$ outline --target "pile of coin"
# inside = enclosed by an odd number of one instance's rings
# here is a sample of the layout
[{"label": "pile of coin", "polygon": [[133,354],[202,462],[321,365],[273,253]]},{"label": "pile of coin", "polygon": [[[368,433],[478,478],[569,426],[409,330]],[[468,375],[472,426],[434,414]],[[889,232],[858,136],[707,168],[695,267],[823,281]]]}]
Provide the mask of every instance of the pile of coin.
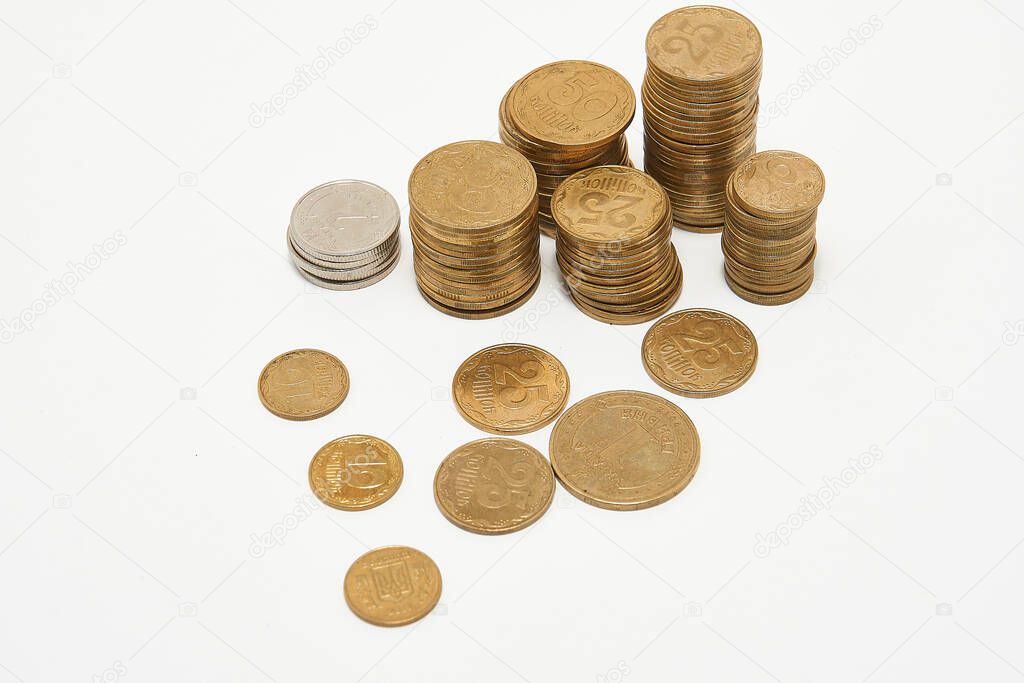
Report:
[{"label": "pile of coin", "polygon": [[605,66],[587,61],[572,60],[551,63],[537,68],[512,85],[501,102],[499,113],[499,131],[502,141],[522,153],[533,165],[537,175],[539,202],[540,230],[554,237],[554,223],[550,211],[551,194],[565,178],[577,171],[599,165],[630,165],[625,131],[635,115],[635,94],[626,79],[617,72]]},{"label": "pile of coin", "polygon": [[410,227],[414,248],[414,267],[420,292],[429,303],[440,311],[457,317],[472,319],[495,317],[512,310],[526,302],[537,288],[540,276],[539,235],[537,224],[537,181],[533,168],[523,155],[506,145],[487,141],[465,141],[446,145],[428,154],[414,168],[409,179]]},{"label": "pile of coin", "polygon": [[377,185],[361,180],[339,180],[320,185],[303,195],[293,208],[287,233],[290,254],[301,275],[317,286],[337,290],[353,290],[369,286],[383,279],[393,270],[399,261],[400,247],[399,234],[400,214],[398,206],[392,195]]},{"label": "pile of coin", "polygon": [[722,238],[726,279],[731,289],[744,300],[763,305],[776,305],[792,302],[809,290],[813,280],[813,269],[816,252],[816,227],[817,209],[824,196],[825,180],[821,169],[810,159],[800,154],[787,151],[765,151],[752,156],[742,163],[731,176],[727,184],[726,226]]},{"label": "pile of coin", "polygon": [[578,172],[564,181],[557,189],[552,200],[552,213],[557,225],[556,242],[557,259],[575,305],[586,314],[600,321],[618,324],[641,323],[657,317],[672,306],[681,292],[683,278],[681,265],[671,241],[672,226],[671,205],[665,190],[650,176],[634,168],[621,166],[602,166]]},{"label": "pile of coin", "polygon": [[761,76],[762,44],[759,32],[747,18],[731,10],[707,6],[693,6],[672,11],[654,23],[646,38],[647,68],[641,92],[645,135],[645,169],[663,185],[671,198],[676,225],[692,232],[721,232],[724,224],[724,183],[734,168],[755,150],[759,84]]}]

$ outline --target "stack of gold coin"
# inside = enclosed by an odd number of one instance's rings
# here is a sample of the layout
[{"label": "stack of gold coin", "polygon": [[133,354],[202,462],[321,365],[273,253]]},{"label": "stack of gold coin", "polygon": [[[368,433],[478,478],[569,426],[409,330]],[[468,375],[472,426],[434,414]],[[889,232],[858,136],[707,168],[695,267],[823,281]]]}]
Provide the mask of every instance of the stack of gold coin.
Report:
[{"label": "stack of gold coin", "polygon": [[554,223],[550,211],[551,194],[565,178],[577,171],[600,165],[630,165],[625,131],[635,115],[635,96],[629,83],[617,72],[603,65],[585,61],[572,60],[551,63],[535,69],[514,84],[502,100],[499,111],[499,130],[502,141],[521,152],[533,165],[537,175],[539,202],[540,230],[554,237]]},{"label": "stack of gold coin", "polygon": [[693,232],[721,232],[724,224],[724,183],[734,168],[755,150],[759,84],[761,76],[762,44],[758,30],[747,18],[731,10],[709,6],[694,6],[675,10],[657,21],[646,36],[647,68],[641,92],[645,133],[645,170],[662,183],[671,198],[677,226]]},{"label": "stack of gold coin", "polygon": [[552,200],[552,213],[557,225],[557,259],[574,303],[586,314],[603,322],[629,324],[649,321],[672,307],[681,292],[683,278],[681,265],[671,240],[672,220],[669,197],[661,186],[649,175],[631,167],[605,166],[581,171],[569,177],[557,189]]},{"label": "stack of gold coin", "polygon": [[450,315],[471,319],[495,317],[521,306],[535,291],[540,278],[539,234],[537,223],[537,183],[533,168],[523,155],[506,145],[487,141],[464,141],[450,144],[431,152],[414,167],[409,180],[410,227],[414,248],[414,267],[420,292],[432,306]]},{"label": "stack of gold coin", "polygon": [[742,163],[730,177],[727,186],[726,226],[722,238],[722,247],[725,257],[725,274],[730,288],[741,298],[761,305],[777,305],[791,302],[803,295],[811,287],[816,249],[816,227],[817,209],[824,195],[825,181],[822,171],[812,160],[800,154],[787,151],[765,151],[752,156]]}]

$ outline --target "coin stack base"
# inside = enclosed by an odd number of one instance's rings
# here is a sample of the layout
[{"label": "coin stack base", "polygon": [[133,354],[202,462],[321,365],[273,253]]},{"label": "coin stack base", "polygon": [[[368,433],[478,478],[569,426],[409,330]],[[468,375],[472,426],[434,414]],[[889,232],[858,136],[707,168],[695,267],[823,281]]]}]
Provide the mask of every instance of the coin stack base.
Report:
[{"label": "coin stack base", "polygon": [[727,186],[726,226],[722,238],[726,280],[732,291],[745,300],[762,305],[781,305],[796,300],[809,290],[813,281],[813,268],[817,250],[816,235],[817,209],[824,195],[824,175],[813,161],[797,153],[782,151],[765,151],[750,157],[730,176]]},{"label": "coin stack base", "polygon": [[650,29],[646,42],[648,65],[640,95],[643,103],[645,170],[662,184],[672,200],[675,225],[688,231],[702,233],[722,232],[724,224],[724,183],[734,168],[755,150],[759,84],[761,76],[762,42],[756,27],[742,15],[721,7],[697,6],[678,9],[659,19]]},{"label": "coin stack base", "polygon": [[538,186],[538,215],[540,231],[551,237],[555,237],[555,225],[550,208],[552,194],[563,180],[579,170],[602,165],[631,165],[625,131],[635,115],[635,96],[629,82],[617,72],[600,64],[578,60],[553,62],[536,69],[512,85],[499,106],[499,133],[502,141],[524,155],[535,168]]},{"label": "coin stack base", "polygon": [[309,191],[294,206],[288,231],[288,246],[291,257],[301,276],[317,286],[334,290],[353,290],[367,287],[385,278],[396,266],[400,257],[399,225],[400,215],[397,204],[390,193],[371,183],[355,180],[341,180],[323,184]]}]

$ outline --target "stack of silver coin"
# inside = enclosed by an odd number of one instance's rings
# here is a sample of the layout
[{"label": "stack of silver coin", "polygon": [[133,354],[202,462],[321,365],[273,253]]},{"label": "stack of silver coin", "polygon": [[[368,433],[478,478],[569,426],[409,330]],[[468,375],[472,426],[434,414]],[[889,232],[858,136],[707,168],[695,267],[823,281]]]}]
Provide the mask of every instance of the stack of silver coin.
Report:
[{"label": "stack of silver coin", "polygon": [[317,286],[337,290],[353,290],[369,286],[383,279],[396,267],[400,254],[399,228],[400,214],[397,203],[391,194],[375,184],[357,180],[339,180],[326,183],[311,190],[301,197],[293,209],[288,230],[288,244],[292,259],[303,277]]}]

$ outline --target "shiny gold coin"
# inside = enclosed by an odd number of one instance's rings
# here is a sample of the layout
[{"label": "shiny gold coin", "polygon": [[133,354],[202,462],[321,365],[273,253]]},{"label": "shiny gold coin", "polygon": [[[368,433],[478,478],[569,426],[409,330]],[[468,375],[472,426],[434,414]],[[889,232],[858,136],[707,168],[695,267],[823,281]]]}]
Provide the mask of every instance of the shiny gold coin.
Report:
[{"label": "shiny gold coin", "polygon": [[535,449],[519,441],[503,438],[488,438],[471,442],[456,449],[446,457],[437,470],[434,481],[435,500],[442,513],[455,525],[472,532],[493,535],[513,532],[524,528],[539,519],[550,506],[554,493],[554,477],[548,461]]},{"label": "shiny gold coin", "polygon": [[638,391],[609,391],[591,396],[571,406],[558,421],[551,435],[549,449],[552,465],[557,477],[571,494],[589,504],[612,510],[634,510],[654,506],[675,496],[691,481],[699,463],[700,443],[695,427],[687,415],[674,404],[658,396]]},{"label": "shiny gold coin", "polygon": [[299,349],[279,355],[266,365],[258,379],[258,394],[261,401],[269,411],[282,418],[294,420],[308,420],[321,417],[336,409],[346,398],[349,388],[349,375],[343,363],[333,355],[316,349]]},{"label": "shiny gold coin", "polygon": [[315,495],[325,504],[336,509],[351,511],[365,510],[381,504],[391,498],[398,489],[403,479],[403,464],[398,452],[387,442],[376,437],[363,435],[349,435],[331,441],[319,449],[310,462],[308,476],[310,486]]},{"label": "shiny gold coin", "polygon": [[357,558],[345,575],[343,587],[345,600],[352,611],[360,618],[374,625],[390,627],[410,624],[426,616],[436,605],[441,595],[442,581],[438,567],[428,556],[418,550],[403,546],[387,546],[372,550]]},{"label": "shiny gold coin", "polygon": [[692,398],[710,398],[733,391],[747,381],[755,369],[758,357],[758,349],[756,339],[748,327],[733,316],[711,309],[688,309],[673,313],[657,321],[647,332],[642,342],[642,356],[644,367],[653,380],[669,391]]},{"label": "shiny gold coin", "polygon": [[524,344],[503,344],[486,348],[471,355],[456,371],[452,386],[452,394],[459,413],[474,426],[491,433],[513,435],[537,430],[553,421],[566,405],[569,394],[569,378],[566,369],[558,359],[543,349]]},{"label": "shiny gold coin", "polygon": [[776,218],[794,217],[816,209],[824,197],[825,181],[823,173],[815,162],[801,154],[787,151],[771,150],[760,152],[748,158],[736,168],[732,180],[736,200],[743,209],[757,216]]},{"label": "shiny gold coin", "polygon": [[581,171],[571,176],[558,187],[552,198],[552,215],[566,238],[592,243],[619,242],[640,239],[649,235],[663,222],[669,205],[668,198],[661,186],[649,175],[634,168],[621,166],[602,166]]},{"label": "shiny gold coin", "polygon": [[760,63],[762,48],[761,37],[756,27],[743,15],[725,8],[710,6],[690,6],[672,11],[659,19],[651,28],[646,39],[647,56],[652,65],[661,72],[681,81],[695,84],[741,78],[756,68]]}]

